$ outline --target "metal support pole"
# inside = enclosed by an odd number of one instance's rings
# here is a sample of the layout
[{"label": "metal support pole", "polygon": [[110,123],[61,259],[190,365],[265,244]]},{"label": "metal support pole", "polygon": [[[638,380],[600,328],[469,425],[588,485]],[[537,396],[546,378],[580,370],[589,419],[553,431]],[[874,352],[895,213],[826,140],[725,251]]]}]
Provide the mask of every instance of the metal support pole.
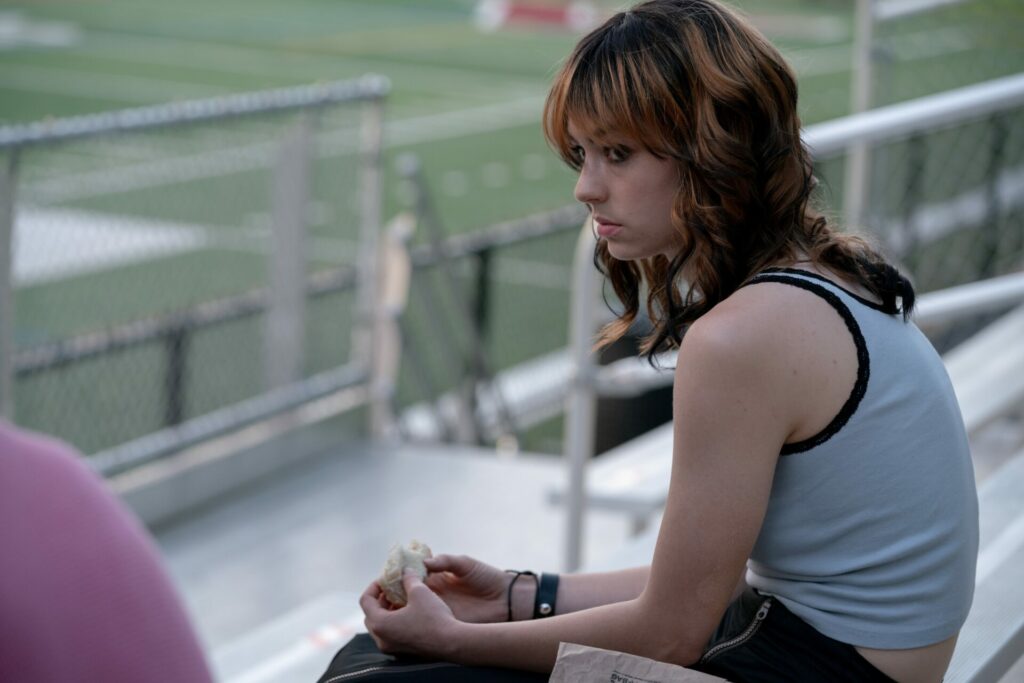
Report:
[{"label": "metal support pole", "polygon": [[380,305],[374,312],[374,335],[375,345],[374,364],[372,368],[370,412],[371,432],[378,438],[391,438],[398,435],[398,425],[394,407],[403,343],[400,321],[407,304],[412,272],[412,267],[408,246],[416,228],[416,219],[411,213],[402,213],[394,218],[382,235],[378,266],[380,277],[378,288],[380,295]]},{"label": "metal support pole", "polygon": [[269,298],[264,331],[264,373],[266,388],[273,389],[302,379],[304,368],[306,289],[306,232],[309,199],[312,122],[309,115],[302,115],[293,127],[285,134],[276,164],[271,191],[273,223],[269,264]]},{"label": "metal support pole", "polygon": [[[485,249],[477,254],[476,282],[471,303],[470,324],[473,328],[471,343],[479,345],[481,349],[485,348],[487,334],[486,330],[488,314],[489,296],[489,273],[492,253],[490,249]],[[478,409],[477,393],[488,375],[488,368],[484,361],[484,353],[468,353],[465,358],[464,402],[471,415],[475,415]],[[483,444],[483,435],[478,433],[477,442]]]},{"label": "metal support pole", "polygon": [[900,251],[898,255],[902,262],[919,281],[924,275],[917,270],[921,262],[919,251],[920,242],[919,227],[916,222],[917,210],[923,203],[922,199],[925,181],[927,148],[923,136],[914,134],[907,142],[907,182],[903,194],[903,204],[901,212],[903,220],[902,233],[899,237]]},{"label": "metal support pole", "polygon": [[14,396],[15,371],[14,366],[15,339],[13,250],[14,244],[15,196],[19,148],[12,148],[0,168],[0,416],[12,421],[15,417]]},{"label": "metal support pole", "polygon": [[[866,111],[871,108],[871,101],[873,70],[873,0],[857,0],[856,6],[854,60],[851,89],[851,113],[855,114]],[[869,157],[868,145],[859,141],[847,148],[847,154],[844,183],[844,212],[846,224],[852,228],[860,227],[865,217],[865,205],[867,200]]]},{"label": "metal support pole", "polygon": [[165,426],[173,426],[181,423],[184,419],[185,412],[186,378],[189,330],[182,324],[170,330],[166,338],[165,346],[167,356],[165,374]]},{"label": "metal support pole", "polygon": [[[352,336],[352,358],[355,364],[372,372],[375,363],[374,312],[381,303],[378,288],[378,244],[380,227],[382,223],[382,175],[383,117],[383,99],[368,101],[364,106],[361,134],[360,233],[359,259],[357,264],[358,278],[356,289],[356,310]],[[379,404],[380,398],[373,396],[370,411],[370,428],[372,436],[383,436],[373,433],[375,419],[373,415],[388,411],[388,407]]]},{"label": "metal support pole", "polygon": [[570,319],[569,354],[573,364],[566,408],[564,440],[566,455],[567,489],[566,549],[564,563],[564,571],[574,571],[580,566],[583,552],[582,543],[584,528],[583,510],[585,493],[584,478],[587,462],[593,456],[596,418],[596,395],[595,391],[596,357],[592,350],[596,325],[595,307],[598,300],[600,280],[593,264],[593,256],[596,243],[588,216],[578,238],[575,251]]},{"label": "metal support pole", "polygon": [[982,278],[993,277],[998,271],[998,261],[1001,239],[1001,219],[1002,213],[1000,185],[1001,171],[1005,164],[1005,145],[1009,135],[1008,124],[1005,115],[997,114],[990,119],[992,133],[990,142],[987,195],[987,211],[986,221],[982,228],[984,250],[980,265],[980,274]]}]

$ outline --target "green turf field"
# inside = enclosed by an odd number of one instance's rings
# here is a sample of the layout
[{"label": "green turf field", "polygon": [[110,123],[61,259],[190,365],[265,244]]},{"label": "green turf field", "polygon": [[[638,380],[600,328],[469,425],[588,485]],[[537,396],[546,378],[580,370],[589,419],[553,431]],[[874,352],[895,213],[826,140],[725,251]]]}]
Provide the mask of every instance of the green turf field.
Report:
[{"label": "green turf field", "polygon": [[[412,151],[421,159],[440,220],[449,234],[468,231],[570,203],[573,177],[545,147],[537,122],[548,80],[577,37],[561,30],[522,28],[482,34],[473,24],[470,0],[242,0],[158,2],[154,0],[48,2],[0,3],[0,56],[0,125],[375,74],[387,75],[394,89],[387,102],[385,217],[393,216],[407,201],[393,169],[398,155]],[[32,227],[42,236],[60,225],[89,226],[77,236],[54,231],[43,253],[71,250],[87,267],[66,266],[66,256],[21,279],[17,291],[17,342],[23,348],[178,309],[265,284],[271,169],[245,161],[232,170],[232,153],[259,150],[295,120],[287,114],[235,122],[84,141],[22,154],[19,198],[36,213]],[[1024,5],[1008,0],[971,0],[918,18],[893,22],[878,32],[894,63],[879,86],[878,101],[900,100],[1023,70]],[[91,452],[162,426],[161,349],[151,347],[24,380],[18,387],[17,421],[66,437]],[[490,355],[503,367],[565,344],[570,236],[510,249],[495,261]],[[801,78],[801,112],[807,124],[839,117],[848,111],[853,7],[849,1],[751,0],[740,4],[790,58]],[[354,262],[357,218],[357,158],[344,135],[358,125],[358,110],[341,107],[326,112],[315,146],[310,268]],[[249,320],[197,335],[190,350],[188,416],[252,394],[260,388],[259,322]],[[307,369],[311,373],[343,362],[348,352],[349,300],[341,294],[310,304]],[[95,244],[130,239],[116,226],[120,218],[142,224],[158,246],[111,255]],[[454,382],[428,323],[409,318],[441,387]],[[407,377],[401,389],[404,403],[419,397]],[[457,274],[470,284],[469,264]]]}]

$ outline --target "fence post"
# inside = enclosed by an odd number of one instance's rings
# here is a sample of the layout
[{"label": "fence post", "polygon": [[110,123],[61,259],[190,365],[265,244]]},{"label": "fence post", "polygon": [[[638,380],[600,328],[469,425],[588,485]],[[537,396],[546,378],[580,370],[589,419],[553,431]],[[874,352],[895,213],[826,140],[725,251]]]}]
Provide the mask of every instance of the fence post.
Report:
[{"label": "fence post", "polygon": [[[484,350],[487,339],[487,322],[488,316],[490,268],[492,250],[488,247],[477,254],[476,285],[472,294],[470,322],[474,329],[471,343]],[[462,389],[464,393],[464,403],[474,416],[477,412],[479,403],[477,397],[478,390],[485,378],[487,368],[483,360],[483,354],[471,352],[466,355],[465,380]],[[485,436],[478,432],[477,441],[482,444]]]},{"label": "fence post", "polygon": [[592,232],[592,219],[588,217],[579,235],[574,253],[570,319],[570,338],[569,349],[572,374],[566,404],[564,445],[567,462],[566,537],[564,571],[575,571],[581,565],[584,524],[583,508],[585,504],[585,468],[594,451],[596,416],[596,396],[595,385],[596,359],[592,349],[596,328],[595,310],[597,305],[600,282],[593,264],[593,256],[596,240]]},{"label": "fence post", "polygon": [[169,330],[165,339],[165,345],[167,356],[165,374],[165,426],[171,426],[179,424],[184,420],[185,410],[185,400],[187,359],[189,330],[186,323],[182,321]]},{"label": "fence post", "polygon": [[[374,317],[376,309],[383,304],[378,286],[378,250],[379,232],[382,221],[382,201],[383,175],[382,162],[383,130],[383,99],[375,99],[367,102],[364,106],[361,136],[361,151],[360,214],[361,218],[359,256],[357,264],[356,309],[352,335],[352,358],[356,366],[364,368],[368,373],[372,373],[375,363]],[[370,415],[386,413],[390,407],[379,405],[371,407]],[[373,436],[384,436],[373,433],[374,425],[371,417],[370,431]],[[373,401],[384,400],[374,396]]]},{"label": "fence post", "polygon": [[903,196],[902,217],[903,221],[902,233],[899,237],[900,250],[897,255],[903,263],[919,281],[926,279],[918,270],[920,263],[918,251],[920,240],[919,227],[916,220],[917,210],[922,204],[923,189],[925,185],[926,161],[927,149],[922,135],[916,134],[907,139],[907,181]]},{"label": "fence post", "polygon": [[398,384],[403,344],[401,317],[407,304],[412,272],[412,265],[408,247],[416,228],[416,217],[406,211],[395,217],[382,235],[380,253],[378,257],[380,304],[374,312],[373,336],[375,348],[370,385],[370,420],[371,432],[375,438],[388,438],[396,436],[400,431],[394,408],[395,396]]},{"label": "fence post", "polygon": [[15,372],[14,363],[15,339],[13,250],[14,246],[15,195],[19,149],[15,147],[10,150],[0,169],[0,417],[14,420],[14,390]]},{"label": "fence post", "polygon": [[1005,146],[1009,132],[1007,119],[1004,115],[996,114],[990,118],[992,133],[988,173],[986,222],[982,229],[984,250],[980,265],[981,277],[990,277],[997,274],[999,250],[1001,240],[1000,221],[1002,213],[1002,194],[1000,190],[1001,169],[1004,165]]},{"label": "fence post", "polygon": [[303,377],[305,336],[306,282],[306,229],[309,198],[312,122],[309,114],[300,116],[297,122],[284,136],[272,178],[272,229],[269,259],[268,307],[264,322],[264,374],[266,388],[271,389],[297,381]]},{"label": "fence post", "polygon": [[[872,88],[874,47],[873,28],[874,18],[873,14],[874,0],[857,0],[855,22],[854,60],[852,78],[851,113],[859,113],[870,109]],[[847,154],[844,178],[844,215],[847,226],[851,228],[859,228],[864,218],[864,209],[867,197],[869,153],[868,145],[864,143],[855,143],[847,148]]]}]

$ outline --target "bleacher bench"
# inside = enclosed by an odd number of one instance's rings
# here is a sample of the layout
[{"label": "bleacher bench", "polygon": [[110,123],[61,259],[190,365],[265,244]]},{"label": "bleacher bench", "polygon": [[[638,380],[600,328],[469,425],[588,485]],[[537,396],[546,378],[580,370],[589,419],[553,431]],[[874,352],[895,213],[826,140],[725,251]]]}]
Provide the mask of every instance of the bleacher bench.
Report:
[{"label": "bleacher bench", "polygon": [[[632,533],[636,535],[645,532],[653,516],[659,513],[665,504],[671,467],[673,440],[673,426],[670,422],[609,450],[588,464],[585,474],[586,507],[625,513],[631,518]],[[549,489],[548,500],[553,504],[562,504],[565,500],[565,488],[562,482]]]}]

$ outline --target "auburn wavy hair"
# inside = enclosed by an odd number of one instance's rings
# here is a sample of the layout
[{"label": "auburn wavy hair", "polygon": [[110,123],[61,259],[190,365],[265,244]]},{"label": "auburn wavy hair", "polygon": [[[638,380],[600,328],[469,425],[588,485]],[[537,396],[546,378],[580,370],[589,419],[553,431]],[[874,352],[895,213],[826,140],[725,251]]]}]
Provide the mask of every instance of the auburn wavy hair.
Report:
[{"label": "auburn wavy hair", "polygon": [[689,325],[770,264],[796,261],[800,255],[862,285],[879,298],[887,312],[909,317],[914,301],[913,286],[864,239],[832,230],[824,216],[810,205],[814,183],[812,157],[801,141],[795,76],[778,51],[740,14],[712,0],[649,0],[616,15],[581,39],[555,78],[545,105],[543,124],[547,140],[567,164],[579,170],[568,128],[570,121],[598,138],[624,137],[659,157],[678,161],[681,176],[671,218],[681,246],[674,259],[661,256],[623,262],[612,257],[604,240],[598,242],[594,261],[608,279],[624,308],[618,318],[603,329],[597,345],[602,348],[624,335],[638,316],[642,284],[646,285],[646,307],[654,328],[640,349],[647,356],[679,344]]}]

